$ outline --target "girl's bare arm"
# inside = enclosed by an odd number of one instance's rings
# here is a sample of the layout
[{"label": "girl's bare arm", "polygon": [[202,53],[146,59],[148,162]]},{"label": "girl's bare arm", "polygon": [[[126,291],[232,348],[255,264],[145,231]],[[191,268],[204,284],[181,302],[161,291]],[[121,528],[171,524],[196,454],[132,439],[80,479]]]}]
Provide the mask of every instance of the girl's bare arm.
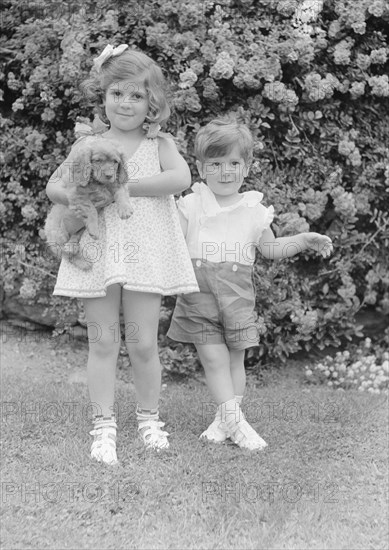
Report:
[{"label": "girl's bare arm", "polygon": [[179,194],[191,186],[191,174],[188,166],[184,158],[180,155],[174,142],[170,137],[158,137],[159,143],[159,155],[162,172],[157,175],[137,180],[130,181],[129,186],[130,195],[135,196],[160,196],[172,194]]}]

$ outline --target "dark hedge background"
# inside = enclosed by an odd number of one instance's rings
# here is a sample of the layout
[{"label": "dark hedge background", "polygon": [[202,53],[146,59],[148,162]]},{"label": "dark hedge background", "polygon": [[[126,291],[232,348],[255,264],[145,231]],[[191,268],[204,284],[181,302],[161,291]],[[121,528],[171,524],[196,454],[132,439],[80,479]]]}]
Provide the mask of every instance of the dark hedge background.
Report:
[{"label": "dark hedge background", "polygon": [[[250,351],[253,360],[263,357],[284,359],[289,353],[317,346],[338,345],[342,339],[363,335],[355,316],[368,308],[383,316],[389,314],[388,271],[389,126],[388,105],[389,90],[388,3],[382,0],[314,0],[166,1],[29,2],[9,0],[3,3],[0,49],[2,93],[1,114],[1,186],[0,220],[2,235],[3,316],[19,308],[22,318],[33,304],[41,308],[38,322],[63,328],[76,324],[80,316],[79,304],[74,300],[50,297],[58,264],[48,255],[40,235],[49,204],[44,190],[50,175],[67,154],[74,139],[74,126],[77,116],[93,118],[93,112],[77,86],[88,75],[94,57],[108,44],[126,43],[144,51],[161,65],[170,83],[173,114],[167,126],[192,169],[194,182],[197,177],[193,155],[193,138],[199,127],[218,115],[233,114],[249,125],[256,139],[255,162],[246,186],[264,192],[266,205],[274,204],[277,216],[272,229],[279,235],[309,230],[325,232],[334,240],[335,252],[330,262],[305,254],[289,261],[271,262],[258,258],[255,272],[258,289],[257,308],[262,335],[261,346]],[[161,346],[168,346],[164,335],[174,300],[165,299],[161,317]]]}]

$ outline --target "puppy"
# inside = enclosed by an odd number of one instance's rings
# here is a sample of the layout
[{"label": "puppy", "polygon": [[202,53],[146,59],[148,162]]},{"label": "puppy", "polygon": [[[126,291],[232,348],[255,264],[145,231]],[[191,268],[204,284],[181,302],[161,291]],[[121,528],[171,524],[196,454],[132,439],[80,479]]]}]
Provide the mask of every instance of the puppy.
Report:
[{"label": "puppy", "polygon": [[126,183],[128,179],[124,156],[112,143],[104,139],[98,139],[79,147],[67,163],[62,164],[67,169],[65,174],[61,173],[61,179],[64,183],[68,198],[69,206],[55,204],[50,211],[46,220],[44,231],[51,252],[59,259],[65,254],[79,269],[88,270],[92,267],[91,262],[84,258],[80,249],[79,242],[85,228],[95,240],[99,237],[97,209],[107,205],[115,200],[118,210],[118,214],[121,219],[128,219],[133,212]]}]

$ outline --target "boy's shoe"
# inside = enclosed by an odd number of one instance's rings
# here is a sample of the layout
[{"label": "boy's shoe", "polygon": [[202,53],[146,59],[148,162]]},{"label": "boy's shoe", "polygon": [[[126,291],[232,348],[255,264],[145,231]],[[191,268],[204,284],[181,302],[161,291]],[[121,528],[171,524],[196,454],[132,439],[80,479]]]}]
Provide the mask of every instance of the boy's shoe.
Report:
[{"label": "boy's shoe", "polygon": [[268,445],[250,425],[244,417],[238,422],[236,422],[235,426],[229,428],[229,436],[232,441],[240,447],[244,449],[253,450],[263,450]]},{"label": "boy's shoe", "polygon": [[96,421],[94,425],[94,429],[89,434],[95,437],[91,447],[91,457],[100,462],[110,465],[114,465],[118,463],[116,451],[116,433],[117,425],[115,419],[111,418],[103,418],[103,419]]},{"label": "boy's shoe", "polygon": [[151,449],[160,450],[169,448],[169,443],[167,439],[169,433],[160,429],[166,424],[164,422],[157,420],[153,420],[146,420],[138,422],[138,430],[146,448]]},{"label": "boy's shoe", "polygon": [[225,441],[228,437],[227,427],[225,423],[221,422],[221,419],[216,419],[216,418],[205,431],[200,435],[200,439],[207,440],[216,443],[221,443]]}]

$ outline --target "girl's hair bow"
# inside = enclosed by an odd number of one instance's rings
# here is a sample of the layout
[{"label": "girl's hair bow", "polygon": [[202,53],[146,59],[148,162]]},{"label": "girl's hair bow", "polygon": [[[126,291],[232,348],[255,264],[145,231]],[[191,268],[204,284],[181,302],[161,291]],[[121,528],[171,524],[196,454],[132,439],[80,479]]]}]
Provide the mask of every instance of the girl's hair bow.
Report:
[{"label": "girl's hair bow", "polygon": [[103,51],[98,57],[94,59],[94,65],[97,70],[100,71],[102,66],[109,58],[119,56],[128,48],[128,44],[122,44],[114,48],[111,44],[108,44]]}]

